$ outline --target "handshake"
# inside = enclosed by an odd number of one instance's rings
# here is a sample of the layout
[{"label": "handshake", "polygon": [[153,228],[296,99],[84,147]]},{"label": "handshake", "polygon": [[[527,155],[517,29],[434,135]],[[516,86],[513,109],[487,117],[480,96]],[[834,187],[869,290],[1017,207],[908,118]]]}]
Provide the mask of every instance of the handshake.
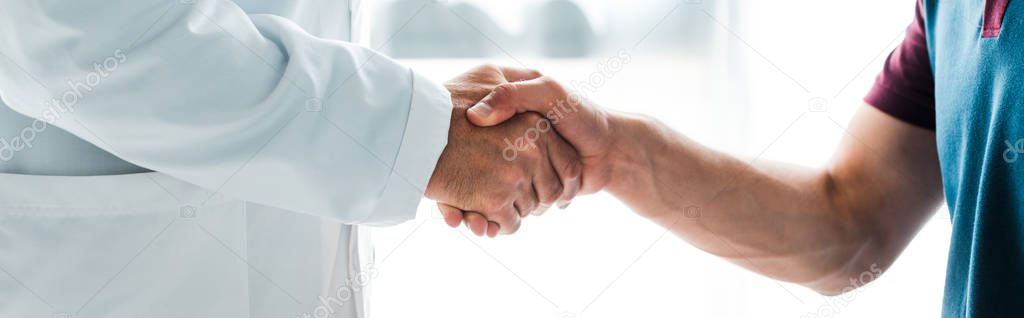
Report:
[{"label": "handshake", "polygon": [[500,233],[511,234],[518,230],[522,219],[530,215],[540,215],[553,205],[563,208],[578,194],[588,194],[601,190],[612,177],[610,154],[613,144],[609,114],[577,96],[572,96],[558,83],[531,70],[484,65],[463,74],[445,84],[451,93],[454,106],[447,144],[430,179],[425,196],[437,202],[442,214],[449,225],[455,227],[464,222],[476,235],[493,237]]}]

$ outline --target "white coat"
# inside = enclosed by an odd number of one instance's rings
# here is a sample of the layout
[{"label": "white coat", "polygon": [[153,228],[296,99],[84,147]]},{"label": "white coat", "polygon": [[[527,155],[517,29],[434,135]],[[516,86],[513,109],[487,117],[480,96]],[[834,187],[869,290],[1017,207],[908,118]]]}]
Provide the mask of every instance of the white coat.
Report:
[{"label": "white coat", "polygon": [[365,317],[366,287],[374,275],[372,253],[361,225],[390,225],[411,219],[446,141],[452,106],[447,90],[399,64],[349,39],[364,40],[359,2],[328,0],[144,0],[123,1],[78,0],[72,1],[5,1],[0,12],[0,101],[22,119],[17,138],[7,139],[0,157],[19,156],[37,134],[66,134],[68,146],[52,151],[59,158],[78,158],[76,142],[100,149],[128,163],[155,172],[97,176],[55,176],[0,174],[0,317],[327,317]]}]

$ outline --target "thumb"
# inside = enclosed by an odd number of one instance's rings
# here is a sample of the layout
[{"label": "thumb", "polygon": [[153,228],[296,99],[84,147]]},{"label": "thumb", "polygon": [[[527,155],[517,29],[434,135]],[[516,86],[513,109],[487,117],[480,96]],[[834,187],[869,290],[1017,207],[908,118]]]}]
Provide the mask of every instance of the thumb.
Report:
[{"label": "thumb", "polygon": [[497,103],[489,96],[467,110],[467,115],[470,122],[478,126],[486,127],[498,125],[514,116],[517,112],[517,110],[507,106],[505,103]]},{"label": "thumb", "polygon": [[564,98],[565,93],[557,83],[546,76],[534,79],[520,82],[505,83],[498,86],[486,97],[467,111],[468,119],[473,123],[479,126],[492,126],[497,125],[509,119],[519,113],[532,111],[540,113],[542,116],[550,110],[560,98]]}]

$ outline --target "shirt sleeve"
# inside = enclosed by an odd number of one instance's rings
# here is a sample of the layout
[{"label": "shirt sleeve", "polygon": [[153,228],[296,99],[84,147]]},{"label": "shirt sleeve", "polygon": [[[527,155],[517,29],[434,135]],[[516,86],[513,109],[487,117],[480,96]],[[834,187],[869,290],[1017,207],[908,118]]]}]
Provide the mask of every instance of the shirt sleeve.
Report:
[{"label": "shirt sleeve", "polygon": [[915,20],[906,31],[905,40],[888,56],[883,69],[876,79],[874,86],[864,100],[869,104],[887,114],[910,124],[931,130],[935,130],[935,111],[934,80],[925,33],[925,29],[921,2],[917,7]]},{"label": "shirt sleeve", "polygon": [[440,154],[446,144],[452,105],[447,90],[368,48],[312,36],[289,20],[273,15],[247,13],[230,1],[204,0],[176,1],[152,0],[118,1],[80,0],[72,1],[7,1],[0,13],[0,99],[14,110],[65,130],[129,162],[235,198],[294,211],[333,218],[343,223],[385,225],[412,219]]}]

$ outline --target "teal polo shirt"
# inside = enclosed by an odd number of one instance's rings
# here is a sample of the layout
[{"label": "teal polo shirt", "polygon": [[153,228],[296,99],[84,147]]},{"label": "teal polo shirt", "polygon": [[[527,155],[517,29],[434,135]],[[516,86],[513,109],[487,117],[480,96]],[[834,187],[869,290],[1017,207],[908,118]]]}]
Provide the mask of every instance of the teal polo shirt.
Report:
[{"label": "teal polo shirt", "polygon": [[1024,317],[1024,0],[924,0],[919,3],[916,22],[912,24],[902,45],[893,52],[866,101],[878,109],[906,122],[935,131],[944,189],[953,228],[943,302],[943,317]]}]

